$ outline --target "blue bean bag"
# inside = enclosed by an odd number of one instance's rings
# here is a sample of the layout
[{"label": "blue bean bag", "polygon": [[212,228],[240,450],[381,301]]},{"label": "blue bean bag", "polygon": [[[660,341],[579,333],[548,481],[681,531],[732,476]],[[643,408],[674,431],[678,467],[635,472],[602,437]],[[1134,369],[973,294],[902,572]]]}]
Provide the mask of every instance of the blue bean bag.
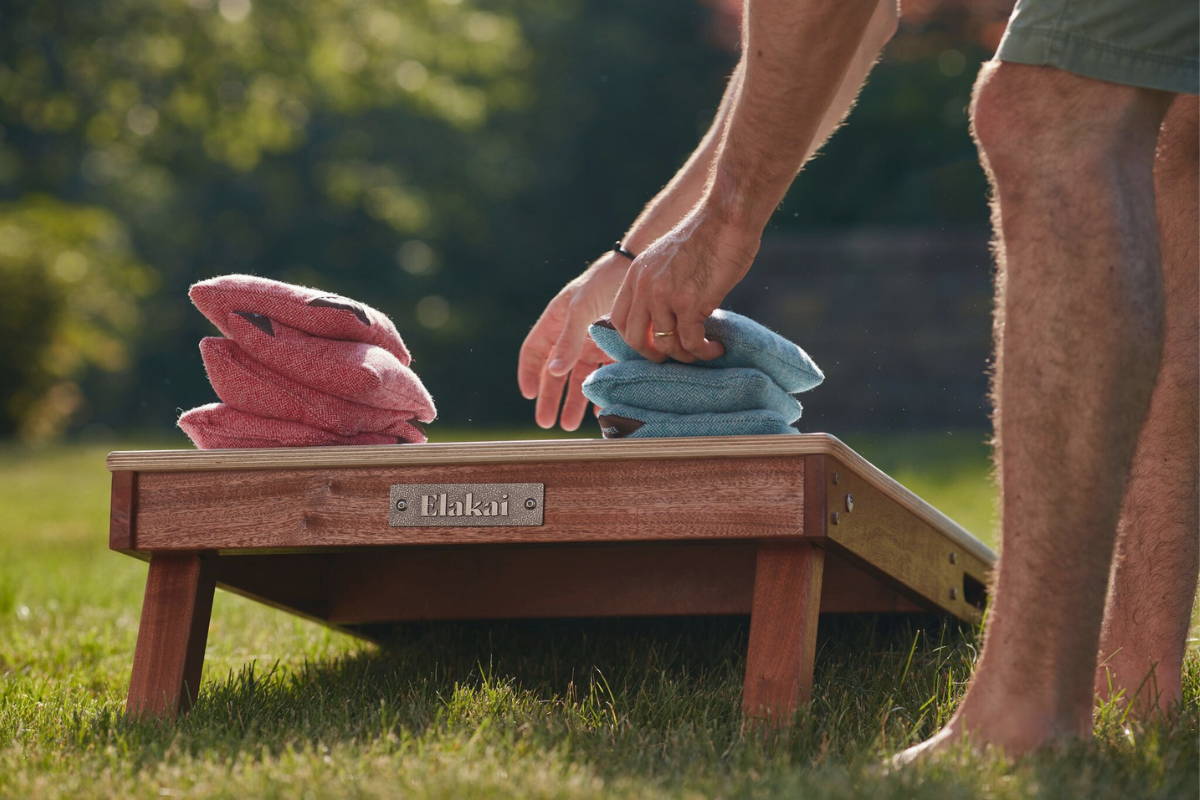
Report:
[{"label": "blue bean bag", "polygon": [[583,383],[582,392],[591,401],[602,408],[618,405],[651,411],[670,412],[676,414],[704,414],[762,410],[771,411],[790,423],[800,418],[802,410],[800,403],[763,372],[756,369],[736,367],[722,368],[695,366],[673,362],[657,363],[639,359],[609,364],[594,371]]},{"label": "blue bean bag", "polygon": [[[706,338],[722,343],[726,352],[716,359],[695,363],[700,366],[717,368],[738,367],[758,369],[770,377],[787,393],[792,394],[809,390],[820,384],[824,379],[822,371],[802,348],[753,320],[734,312],[718,309],[705,322]],[[607,317],[590,325],[589,332],[592,338],[603,351],[618,362],[643,360],[641,356],[623,340]]]}]

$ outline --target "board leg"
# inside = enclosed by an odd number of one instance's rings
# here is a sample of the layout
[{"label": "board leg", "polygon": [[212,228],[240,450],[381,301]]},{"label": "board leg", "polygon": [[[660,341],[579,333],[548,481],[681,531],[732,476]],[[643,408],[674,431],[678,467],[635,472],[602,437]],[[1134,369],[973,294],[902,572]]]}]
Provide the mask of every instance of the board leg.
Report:
[{"label": "board leg", "polygon": [[199,687],[215,585],[214,573],[209,557],[198,553],[164,554],[157,553],[151,556],[127,703],[127,712],[130,716],[169,718],[187,710],[195,700]]},{"label": "board leg", "polygon": [[764,723],[771,728],[789,725],[798,705],[810,700],[825,551],[809,543],[762,543],[758,548],[750,625],[750,633],[743,693],[743,713],[747,723]]}]

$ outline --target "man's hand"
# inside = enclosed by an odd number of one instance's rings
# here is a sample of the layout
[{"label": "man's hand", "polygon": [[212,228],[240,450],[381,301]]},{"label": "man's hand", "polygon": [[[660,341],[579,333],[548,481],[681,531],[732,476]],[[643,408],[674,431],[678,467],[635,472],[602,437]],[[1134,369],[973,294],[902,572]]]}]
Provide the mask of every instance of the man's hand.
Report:
[{"label": "man's hand", "polygon": [[660,362],[669,357],[685,363],[716,358],[724,353],[721,344],[705,339],[704,322],[749,269],[759,247],[759,233],[721,222],[702,204],[674,229],[658,239],[631,264],[612,309],[612,321],[627,343],[649,360]]},{"label": "man's hand", "polygon": [[[636,252],[644,242],[652,242],[632,265],[613,253],[601,258],[553,299],[525,341],[519,357],[518,380],[524,397],[537,400],[535,419],[546,429],[554,424],[564,386],[571,380],[561,415],[563,428],[573,431],[579,424],[588,404],[579,389],[585,377],[606,359],[586,335],[587,324],[606,313],[620,286],[611,317],[624,338],[644,356],[658,362],[670,356],[684,362],[719,357],[722,347],[704,338],[703,322],[747,271],[757,251],[762,230],[802,164],[841,121],[882,46],[896,28],[896,0],[812,0],[804,5],[784,0],[750,0],[744,22],[743,57],[731,77],[714,122],[686,164],[643,211],[622,240]],[[673,334],[655,337],[653,331]]]},{"label": "man's hand", "polygon": [[[588,336],[587,329],[591,322],[608,313],[629,262],[622,256],[609,252],[596,261],[582,274],[567,284],[549,303],[527,336],[520,350],[518,366],[518,382],[522,395],[527,399],[536,399],[535,420],[542,428],[552,428],[559,417],[563,430],[577,430],[589,405],[581,390],[582,383],[598,366],[611,361]],[[566,398],[558,412],[565,386]]]}]

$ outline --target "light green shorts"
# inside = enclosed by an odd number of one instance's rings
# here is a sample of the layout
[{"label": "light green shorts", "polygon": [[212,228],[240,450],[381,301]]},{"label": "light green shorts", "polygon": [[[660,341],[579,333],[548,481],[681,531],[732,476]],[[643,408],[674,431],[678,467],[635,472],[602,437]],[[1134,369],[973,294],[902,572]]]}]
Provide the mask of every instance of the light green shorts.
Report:
[{"label": "light green shorts", "polygon": [[1123,84],[1178,93],[1200,94],[1200,3],[1195,0],[1018,0],[996,53],[997,60],[1055,67],[1083,76]]}]

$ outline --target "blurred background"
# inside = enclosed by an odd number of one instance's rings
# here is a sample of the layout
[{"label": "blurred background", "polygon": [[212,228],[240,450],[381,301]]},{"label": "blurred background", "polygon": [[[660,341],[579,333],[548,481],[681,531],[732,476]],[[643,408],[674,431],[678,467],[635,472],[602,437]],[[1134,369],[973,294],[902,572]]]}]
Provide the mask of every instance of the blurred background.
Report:
[{"label": "blurred background", "polygon": [[[516,391],[518,345],[548,299],[623,232],[646,200],[669,179],[708,125],[736,56],[739,4],[713,0],[405,0],[57,0],[2,0],[0,15],[0,438],[25,442],[170,434],[179,411],[215,399],[205,379],[196,342],[213,331],[185,297],[189,283],[221,273],[249,272],[342,293],[392,315],[440,409],[444,426],[532,427],[532,408]],[[902,24],[848,122],[799,178],[768,229],[759,261],[726,305],[775,328],[805,347],[829,375],[825,385],[805,396],[804,430],[941,432],[986,429],[991,284],[985,182],[967,131],[966,107],[975,72],[997,43],[1010,2],[906,1]]]}]

